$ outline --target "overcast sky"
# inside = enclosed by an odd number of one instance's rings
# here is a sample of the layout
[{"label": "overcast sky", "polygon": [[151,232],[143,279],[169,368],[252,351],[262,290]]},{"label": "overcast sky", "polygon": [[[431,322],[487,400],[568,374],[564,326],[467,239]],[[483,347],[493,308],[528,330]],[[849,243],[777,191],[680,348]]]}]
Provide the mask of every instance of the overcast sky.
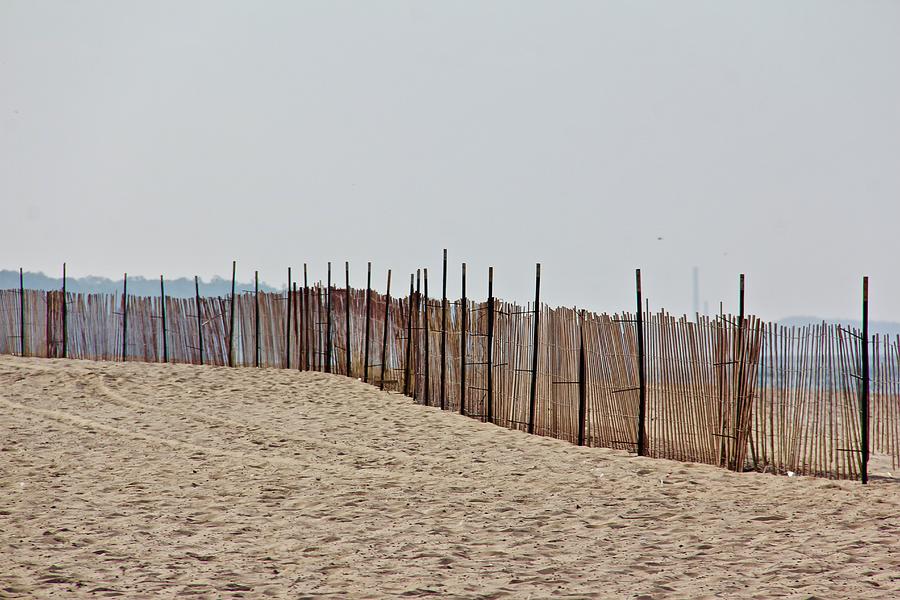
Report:
[{"label": "overcast sky", "polygon": [[534,262],[543,263],[543,296],[548,302],[607,310],[632,308],[635,267],[641,267],[651,307],[681,312],[692,310],[692,267],[699,267],[701,302],[735,308],[739,272],[748,274],[748,310],[771,320],[794,314],[857,317],[862,274],[871,275],[872,318],[900,319],[900,1],[649,2],[551,1],[325,2],[52,2],[0,0],[0,267],[57,272],[65,259],[72,275],[229,276],[232,258],[246,280],[256,268],[267,282],[281,284],[288,265],[322,278],[329,259],[343,281],[343,260],[350,260],[354,285],[364,285],[365,261],[373,260],[376,284],[383,290],[385,268],[394,268],[394,291],[405,287],[415,266],[429,266],[432,292],[439,294],[440,249],[450,248],[452,296],[459,293],[459,261],[469,262],[470,296],[484,295],[487,265],[495,265],[497,294],[524,301],[533,295]]}]

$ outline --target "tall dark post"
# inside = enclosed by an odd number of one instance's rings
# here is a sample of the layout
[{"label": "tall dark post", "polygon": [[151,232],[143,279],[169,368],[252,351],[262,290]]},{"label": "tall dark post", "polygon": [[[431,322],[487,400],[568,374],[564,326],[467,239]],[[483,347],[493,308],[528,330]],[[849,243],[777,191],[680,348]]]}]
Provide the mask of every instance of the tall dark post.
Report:
[{"label": "tall dark post", "polygon": [[486,417],[487,421],[493,423],[493,372],[494,320],[493,273],[493,267],[491,266],[488,273],[487,328],[487,386],[486,409]]},{"label": "tall dark post", "polygon": [[[318,320],[315,333],[316,345],[316,351],[314,355],[314,359],[317,369],[321,371],[325,371],[325,332],[321,325],[325,323]],[[323,314],[323,308],[326,292],[323,286],[321,286],[321,282],[317,282],[316,288],[316,313],[318,318],[322,318]]]},{"label": "tall dark post", "polygon": [[637,433],[637,454],[641,456],[645,455],[645,431],[646,409],[646,392],[645,369],[643,314],[641,280],[641,274],[640,269],[636,269],[636,324],[638,359],[639,399]]},{"label": "tall dark post", "polygon": [[[415,329],[420,332],[424,330],[420,325],[421,280],[421,269],[416,269],[416,276],[415,301],[414,312],[416,325]],[[417,345],[413,358],[413,382],[412,397],[418,401],[418,394],[419,354]]]},{"label": "tall dark post", "polygon": [[26,355],[26,345],[25,322],[25,307],[24,284],[23,270],[20,268],[20,326],[20,356],[25,357]]},{"label": "tall dark post", "polygon": [[[297,341],[298,347],[298,351],[302,353],[299,331],[298,330],[298,305],[297,283],[295,280],[292,284],[292,294],[293,300],[292,311],[293,329],[294,337]],[[301,361],[298,356],[298,370],[302,368]]]},{"label": "tall dark post", "polygon": [[462,263],[462,290],[460,307],[461,311],[460,352],[460,414],[465,415],[466,388],[467,344],[468,314],[466,287],[466,263]]},{"label": "tall dark post", "polygon": [[869,393],[870,381],[869,358],[868,311],[868,277],[863,277],[862,333],[861,347],[862,353],[862,371],[860,381],[860,412],[861,434],[861,482],[866,485],[868,481],[869,441]]},{"label": "tall dark post", "polygon": [[363,382],[368,382],[369,360],[370,334],[371,302],[371,262],[367,263],[367,283],[365,300],[366,306],[364,337],[364,350],[363,373]]},{"label": "tall dark post", "polygon": [[166,298],[164,284],[164,279],[162,275],[160,275],[161,309],[161,321],[162,329],[161,334],[163,346],[163,363],[169,363],[168,354],[167,334],[166,311]]},{"label": "tall dark post", "polygon": [[[307,264],[304,262],[303,271],[304,298],[305,297],[303,306],[306,313],[305,321],[307,326],[303,330],[305,339],[304,350],[304,368],[309,370],[311,365],[310,357],[311,347],[311,340],[310,329],[314,328],[314,323],[310,323],[310,296],[308,282],[308,277]],[[314,363],[311,368],[315,369]],[[315,327],[314,331],[319,328]]]},{"label": "tall dark post", "polygon": [[586,361],[584,337],[584,330],[585,312],[583,309],[579,316],[579,370],[578,381],[579,397],[578,420],[578,435],[577,444],[582,447],[585,441],[587,384],[586,379]]},{"label": "tall dark post", "polygon": [[380,389],[384,389],[386,365],[388,361],[387,352],[387,345],[389,328],[390,306],[391,302],[390,295],[391,271],[389,268],[387,275],[387,281],[386,298],[384,318],[383,338],[381,358]]},{"label": "tall dark post", "polygon": [[291,326],[292,302],[291,286],[292,282],[291,272],[291,268],[288,266],[286,296],[286,320],[285,343],[285,368],[290,369],[290,358],[291,338],[290,334]]},{"label": "tall dark post", "polygon": [[122,316],[122,360],[123,362],[127,361],[127,305],[128,307],[127,298],[127,274],[125,272],[123,282]]},{"label": "tall dark post", "polygon": [[236,261],[233,261],[232,280],[230,303],[229,336],[228,355],[228,365],[233,368],[234,365],[234,338],[235,316],[235,292],[236,270]]},{"label": "tall dark post", "polygon": [[534,426],[536,406],[537,380],[538,357],[539,353],[540,317],[540,264],[536,264],[536,281],[534,311],[532,362],[532,372],[528,424],[528,433],[534,433]]},{"label": "tall dark post", "polygon": [[[736,442],[742,438],[740,431],[743,424],[742,416],[744,411],[744,362],[745,358],[743,341],[745,324],[745,276],[742,272],[739,277],[739,314],[735,353],[735,357],[737,365],[737,377],[735,410],[733,432],[733,438],[725,438],[732,439]],[[738,457],[737,444],[735,443],[732,451],[731,466],[732,470],[740,470],[741,465],[737,464]]]},{"label": "tall dark post", "polygon": [[325,359],[325,373],[331,373],[332,349],[332,324],[331,305],[332,299],[331,268],[331,262],[328,262],[327,275],[326,308],[326,328]]},{"label": "tall dark post", "polygon": [[199,364],[204,365],[203,347],[202,324],[201,304],[199,290],[199,281],[197,276],[195,276],[195,294],[197,318],[198,338]]},{"label": "tall dark post", "polygon": [[62,292],[62,357],[67,359],[67,342],[68,336],[67,325],[68,311],[67,288],[66,263],[63,263]]},{"label": "tall dark post", "polygon": [[424,313],[423,326],[424,348],[424,396],[423,403],[430,406],[430,331],[429,308],[428,275],[428,270],[423,268],[424,290],[424,300],[423,309]]},{"label": "tall dark post", "polygon": [[446,410],[446,330],[447,308],[447,249],[443,249],[442,287],[441,324],[441,335],[440,358],[441,362],[440,377],[440,409]]},{"label": "tall dark post", "polygon": [[345,263],[345,337],[346,355],[346,375],[352,378],[351,328],[351,294],[349,274],[349,263],[347,260]]},{"label": "tall dark post", "polygon": [[[295,280],[294,285],[294,296],[300,303],[300,307],[297,311],[297,324],[300,329],[297,333],[297,350],[301,353],[297,361],[297,370],[301,372],[304,368],[304,362],[306,359],[306,334],[305,336],[307,322],[306,319],[306,286],[300,289],[300,295],[297,294],[297,283]],[[304,282],[307,273],[304,270]]]},{"label": "tall dark post", "polygon": [[254,330],[255,338],[255,348],[254,365],[257,369],[260,365],[260,322],[259,299],[259,290],[258,271],[254,271],[254,282],[255,326]]},{"label": "tall dark post", "polygon": [[414,275],[410,274],[410,285],[407,306],[407,331],[406,358],[404,368],[404,381],[403,394],[409,396],[409,387],[411,375],[412,345],[413,340],[412,333],[413,311],[414,285]]}]

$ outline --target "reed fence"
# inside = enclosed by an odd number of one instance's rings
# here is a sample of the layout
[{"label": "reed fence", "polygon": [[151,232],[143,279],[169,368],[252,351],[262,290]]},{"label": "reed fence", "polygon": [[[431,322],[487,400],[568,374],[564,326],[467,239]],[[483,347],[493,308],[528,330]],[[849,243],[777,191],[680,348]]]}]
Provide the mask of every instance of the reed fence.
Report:
[{"label": "reed fence", "polygon": [[40,357],[180,363],[324,371],[359,378],[382,388],[411,396],[418,402],[515,429],[586,445],[618,448],[650,456],[717,465],[734,470],[753,470],[866,480],[869,451],[890,456],[895,469],[900,463],[900,339],[829,324],[787,327],[742,315],[676,317],[663,311],[610,314],[547,306],[538,301],[524,306],[494,298],[492,284],[487,302],[446,298],[445,274],[441,298],[427,293],[428,277],[413,278],[401,297],[376,292],[337,286],[330,282],[290,287],[282,293],[236,291],[229,297],[176,298],[160,296],[67,293],[60,291],[0,290],[0,353]]}]

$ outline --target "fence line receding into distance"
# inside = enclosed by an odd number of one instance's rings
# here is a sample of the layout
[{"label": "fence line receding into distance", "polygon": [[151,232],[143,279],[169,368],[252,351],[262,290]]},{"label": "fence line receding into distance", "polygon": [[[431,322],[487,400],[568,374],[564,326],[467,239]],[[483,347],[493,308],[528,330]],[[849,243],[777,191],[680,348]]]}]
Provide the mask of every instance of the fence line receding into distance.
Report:
[{"label": "fence line receding into distance", "polygon": [[742,314],[728,315],[686,317],[642,310],[639,287],[636,313],[609,314],[541,305],[537,279],[535,303],[523,306],[494,298],[491,271],[488,302],[459,299],[437,299],[422,296],[421,280],[402,298],[343,286],[325,285],[308,283],[304,266],[303,287],[290,286],[283,292],[235,291],[228,297],[167,298],[162,279],[159,297],[29,290],[0,290],[0,353],[39,357],[268,367],[323,371],[359,378],[390,391],[404,392],[418,401],[507,427],[588,445],[623,449],[655,457],[712,464],[728,468],[866,480],[869,451],[890,456],[895,469],[900,465],[900,336],[875,335],[833,324],[782,326]]}]

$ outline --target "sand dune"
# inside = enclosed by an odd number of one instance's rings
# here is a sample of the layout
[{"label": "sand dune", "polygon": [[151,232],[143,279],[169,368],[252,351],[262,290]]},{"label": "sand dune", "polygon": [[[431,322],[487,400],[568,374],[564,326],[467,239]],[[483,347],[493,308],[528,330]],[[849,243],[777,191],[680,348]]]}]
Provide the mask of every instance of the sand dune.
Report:
[{"label": "sand dune", "polygon": [[633,457],[619,451],[583,448],[507,430],[422,406],[350,379],[316,373],[131,363],[121,364],[2,357],[0,361],[0,593],[5,597],[341,597],[726,598],[885,598],[900,595],[900,484],[877,476],[871,484],[732,473],[712,467]]}]

